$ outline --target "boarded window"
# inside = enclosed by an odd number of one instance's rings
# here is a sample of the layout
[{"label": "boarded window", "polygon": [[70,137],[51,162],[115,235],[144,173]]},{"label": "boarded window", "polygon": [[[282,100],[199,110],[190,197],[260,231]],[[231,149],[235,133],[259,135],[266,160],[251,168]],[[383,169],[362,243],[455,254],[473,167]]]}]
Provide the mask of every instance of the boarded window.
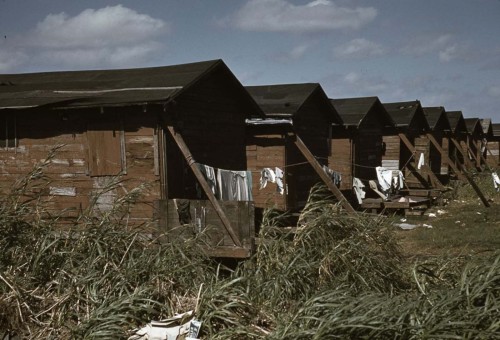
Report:
[{"label": "boarded window", "polygon": [[116,175],[123,171],[125,163],[123,145],[124,147],[124,135],[121,120],[111,117],[101,116],[102,118],[94,120],[88,123],[87,133],[89,157],[89,172],[90,176],[101,176]]},{"label": "boarded window", "polygon": [[16,127],[16,121],[15,116],[11,114],[8,114],[0,119],[0,148],[13,148],[18,146],[17,134]]}]

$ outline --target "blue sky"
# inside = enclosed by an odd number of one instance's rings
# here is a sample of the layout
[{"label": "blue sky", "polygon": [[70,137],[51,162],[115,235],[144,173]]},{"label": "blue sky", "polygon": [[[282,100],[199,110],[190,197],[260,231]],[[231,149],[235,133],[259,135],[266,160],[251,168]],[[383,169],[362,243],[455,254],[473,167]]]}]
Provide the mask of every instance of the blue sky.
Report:
[{"label": "blue sky", "polygon": [[443,106],[448,110],[462,110],[466,117],[491,118],[500,124],[500,0],[267,0],[143,0],[139,1],[57,0],[0,0],[0,73],[16,73],[63,70],[123,68],[167,65],[222,58],[244,85],[313,82],[319,82],[331,98],[378,96],[382,102],[404,101],[419,99],[424,106]]}]

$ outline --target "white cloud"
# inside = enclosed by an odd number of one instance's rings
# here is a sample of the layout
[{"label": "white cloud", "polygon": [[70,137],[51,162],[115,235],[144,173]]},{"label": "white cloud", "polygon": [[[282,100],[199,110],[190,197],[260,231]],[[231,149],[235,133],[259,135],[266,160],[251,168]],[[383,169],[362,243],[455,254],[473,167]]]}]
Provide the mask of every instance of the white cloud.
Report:
[{"label": "white cloud", "polygon": [[388,89],[388,85],[386,81],[382,79],[373,76],[369,77],[366,76],[357,72],[351,72],[343,75],[343,82],[352,93],[356,93],[356,95],[376,95],[387,90]]},{"label": "white cloud", "polygon": [[312,32],[346,28],[352,29],[356,29],[372,21],[377,15],[377,10],[372,7],[359,7],[351,8],[338,6],[331,1],[325,0],[317,0],[310,2],[305,5],[296,5],[284,0],[250,0],[238,11],[229,19],[229,23],[240,29],[248,31],[298,32]]},{"label": "white cloud", "polygon": [[0,71],[4,72],[20,68],[24,65],[34,65],[38,68],[51,69],[62,69],[107,68],[142,66],[157,56],[164,45],[158,41],[159,37],[169,32],[169,24],[164,21],[122,6],[122,5],[104,7],[100,9],[87,9],[74,16],[70,16],[66,13],[50,14],[37,24],[32,31],[16,39],[16,46],[11,46],[9,53],[0,53]]},{"label": "white cloud", "polygon": [[407,45],[402,48],[402,53],[418,57],[428,54],[435,54],[441,62],[445,63],[454,60],[470,61],[477,57],[467,42],[457,42],[457,40],[452,34],[443,34],[439,35],[420,35],[411,40]]},{"label": "white cloud", "polygon": [[407,55],[420,56],[430,53],[434,53],[444,48],[449,44],[452,39],[452,34],[442,34],[437,36],[433,34],[425,34],[423,35],[419,35],[409,40],[407,44],[402,48],[402,52]]},{"label": "white cloud", "polygon": [[144,14],[140,14],[135,11],[119,5],[95,10],[93,9],[87,9],[73,17],[69,17],[66,13],[54,14],[49,15],[37,25],[30,43],[38,46],[54,48],[83,47],[93,47],[116,46],[132,43],[139,42],[145,39],[150,39],[155,36],[168,30],[168,24],[161,20],[153,18]]},{"label": "white cloud", "polygon": [[344,44],[338,46],[334,48],[334,55],[339,58],[358,58],[358,59],[367,57],[378,56],[383,55],[385,52],[383,46],[377,43],[368,40],[363,38],[357,38],[359,39],[354,39]]},{"label": "white cloud", "polygon": [[129,65],[139,65],[151,55],[161,48],[159,43],[149,43],[139,44],[129,47],[120,46],[114,47],[90,48],[75,48],[69,49],[47,50],[40,54],[39,58],[44,64],[65,66],[65,68],[92,68],[105,66],[120,67],[125,67]]}]

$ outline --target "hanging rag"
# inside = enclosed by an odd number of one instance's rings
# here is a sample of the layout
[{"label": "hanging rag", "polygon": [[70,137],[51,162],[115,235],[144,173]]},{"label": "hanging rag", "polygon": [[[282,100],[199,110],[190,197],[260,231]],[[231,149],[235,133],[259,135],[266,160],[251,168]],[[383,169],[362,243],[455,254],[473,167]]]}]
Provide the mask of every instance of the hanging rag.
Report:
[{"label": "hanging rag", "polygon": [[362,202],[362,199],[365,198],[366,193],[365,192],[363,189],[365,186],[359,178],[354,177],[353,180],[353,188],[357,198],[359,204],[363,203]]},{"label": "hanging rag", "polygon": [[497,192],[500,191],[500,179],[497,173],[496,172],[492,172],[492,176],[494,187]]},{"label": "hanging rag", "polygon": [[388,192],[390,190],[392,183],[392,170],[389,170],[383,167],[379,167],[381,166],[375,168],[377,175],[378,182],[380,186],[380,187],[384,193]]},{"label": "hanging rag", "polygon": [[325,165],[323,165],[323,169],[325,172],[332,180],[336,186],[339,186],[341,182],[342,178],[341,173],[339,173],[329,168]]},{"label": "hanging rag", "polygon": [[198,163],[197,162],[198,167],[203,175],[209,186],[211,190],[214,195],[217,195],[217,183],[215,171],[213,167],[206,165]]},{"label": "hanging rag", "polygon": [[283,179],[284,173],[280,168],[276,167],[275,169],[276,181],[277,186],[277,190],[282,196],[285,192],[285,191],[283,183]]},{"label": "hanging rag", "polygon": [[420,170],[421,168],[425,163],[424,153],[421,153],[419,159],[418,163],[417,168],[418,169]]},{"label": "hanging rag", "polygon": [[398,190],[399,190],[403,189],[404,185],[404,177],[402,171],[398,170],[393,170],[392,177],[393,175],[393,189]]},{"label": "hanging rag", "polygon": [[265,168],[261,170],[260,184],[259,189],[260,190],[266,187],[268,181],[272,183],[276,183],[276,176],[274,171],[270,168]]},{"label": "hanging rag", "polygon": [[252,201],[251,184],[251,179],[247,178],[251,176],[251,172],[247,171],[236,171],[220,169],[217,169],[217,180],[219,196],[219,199],[226,201]]}]

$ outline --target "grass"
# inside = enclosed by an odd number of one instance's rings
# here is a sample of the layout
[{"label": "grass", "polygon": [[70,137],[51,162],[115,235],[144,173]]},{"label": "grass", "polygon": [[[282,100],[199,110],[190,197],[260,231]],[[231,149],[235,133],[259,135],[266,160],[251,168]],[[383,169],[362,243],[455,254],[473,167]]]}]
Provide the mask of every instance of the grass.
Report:
[{"label": "grass", "polygon": [[[26,339],[53,338],[93,339],[128,338],[131,330],[143,324],[189,310],[196,310],[197,318],[202,321],[201,335],[202,339],[418,339],[441,338],[457,339],[494,338],[500,331],[500,251],[463,252],[464,244],[482,250],[470,241],[453,240],[449,234],[454,232],[447,223],[459,217],[468,225],[484,219],[483,234],[494,233],[498,225],[497,213],[490,209],[482,215],[474,214],[468,221],[457,190],[457,208],[451,203],[446,208],[450,213],[436,219],[434,228],[399,233],[389,219],[362,215],[352,216],[344,214],[325,188],[318,186],[313,189],[306,207],[300,216],[298,228],[292,232],[280,226],[288,217],[270,210],[266,212],[260,230],[261,241],[254,256],[232,268],[204,256],[195,238],[166,244],[145,235],[142,228],[125,228],[120,224],[128,206],[138,199],[145,188],[138,188],[129,195],[117,198],[114,209],[104,215],[91,207],[78,218],[74,227],[63,233],[58,229],[56,216],[44,214],[43,203],[35,193],[51,180],[43,175],[44,164],[39,164],[27,178],[18,182],[0,206],[0,330],[15,333]],[[434,256],[408,257],[415,249],[419,250],[426,243]],[[486,248],[496,247],[496,238],[490,234]],[[462,257],[449,253],[448,249],[462,251]],[[451,242],[451,247],[443,249],[443,245]]]},{"label": "grass", "polygon": [[[412,257],[439,256],[443,254],[458,255],[481,254],[495,251],[500,248],[500,193],[494,190],[489,172],[474,175],[475,179],[482,191],[490,200],[491,207],[485,207],[469,185],[457,183],[453,192],[449,193],[445,205],[433,207],[428,213],[434,213],[436,217],[429,217],[427,213],[423,218],[409,218],[407,223],[424,224],[432,225],[432,229],[418,228],[407,231],[396,231],[405,256]],[[391,220],[399,222],[400,216]]]}]

